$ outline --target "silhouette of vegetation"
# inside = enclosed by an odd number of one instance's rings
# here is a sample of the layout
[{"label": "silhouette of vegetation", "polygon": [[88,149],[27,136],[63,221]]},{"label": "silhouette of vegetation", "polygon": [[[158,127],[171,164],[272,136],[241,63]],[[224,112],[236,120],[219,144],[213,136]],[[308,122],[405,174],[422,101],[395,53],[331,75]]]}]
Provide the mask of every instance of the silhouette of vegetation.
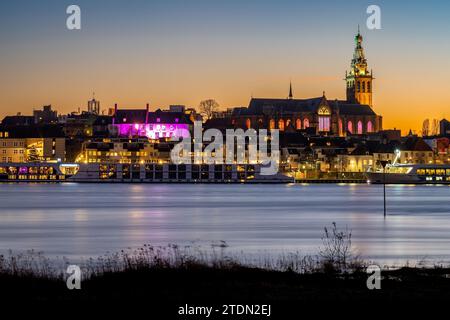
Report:
[{"label": "silhouette of vegetation", "polygon": [[282,254],[276,257],[259,255],[229,254],[227,250],[228,245],[222,241],[215,243],[207,250],[197,246],[177,246],[157,247],[146,245],[134,250],[130,249],[104,255],[95,259],[82,260],[78,264],[82,270],[82,281],[81,290],[68,290],[65,282],[68,276],[65,272],[70,262],[67,258],[49,259],[39,252],[33,251],[16,254],[12,252],[0,256],[0,301],[16,300],[47,301],[57,300],[66,301],[133,301],[183,304],[187,302],[222,303],[229,301],[252,301],[256,303],[267,301],[283,302],[294,301],[312,302],[367,301],[371,302],[424,299],[432,301],[450,300],[450,269],[442,267],[431,268],[409,267],[394,270],[384,269],[382,276],[382,293],[367,289],[366,282],[368,276],[364,269],[365,263],[359,260],[352,249],[351,233],[348,229],[340,230],[334,222],[330,229],[325,228],[318,256],[305,256],[298,253]]}]

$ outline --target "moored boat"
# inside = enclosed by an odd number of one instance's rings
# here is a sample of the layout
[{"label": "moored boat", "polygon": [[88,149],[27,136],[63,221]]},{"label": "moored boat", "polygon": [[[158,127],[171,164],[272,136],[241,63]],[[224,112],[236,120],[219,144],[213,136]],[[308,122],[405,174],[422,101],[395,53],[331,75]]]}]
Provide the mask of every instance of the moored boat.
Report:
[{"label": "moored boat", "polygon": [[44,163],[34,164],[12,163],[1,163],[0,168],[0,182],[93,182],[118,183],[123,182],[164,183],[288,183],[293,182],[292,178],[280,173],[273,175],[261,175],[261,165],[243,164],[204,165],[190,164],[158,164],[154,163],[146,164],[120,164],[94,163],[90,164],[78,163],[74,164],[64,163]]},{"label": "moored boat", "polygon": [[395,164],[386,166],[385,173],[381,170],[376,172],[367,172],[366,174],[369,183],[378,184],[386,183],[387,184],[450,184],[450,165],[420,164]]}]

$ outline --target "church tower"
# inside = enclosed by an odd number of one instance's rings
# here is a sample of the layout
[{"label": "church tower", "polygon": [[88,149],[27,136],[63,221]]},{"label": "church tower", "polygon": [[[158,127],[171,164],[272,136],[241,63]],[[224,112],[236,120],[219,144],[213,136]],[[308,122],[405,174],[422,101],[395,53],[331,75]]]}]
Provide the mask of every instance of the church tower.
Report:
[{"label": "church tower", "polygon": [[373,88],[372,84],[373,78],[374,80],[372,71],[369,72],[367,65],[367,61],[365,57],[364,50],[362,46],[363,38],[358,28],[358,33],[355,37],[355,49],[351,63],[351,67],[350,72],[346,72],[347,97],[347,101],[351,103],[357,103],[372,106],[372,92]]}]

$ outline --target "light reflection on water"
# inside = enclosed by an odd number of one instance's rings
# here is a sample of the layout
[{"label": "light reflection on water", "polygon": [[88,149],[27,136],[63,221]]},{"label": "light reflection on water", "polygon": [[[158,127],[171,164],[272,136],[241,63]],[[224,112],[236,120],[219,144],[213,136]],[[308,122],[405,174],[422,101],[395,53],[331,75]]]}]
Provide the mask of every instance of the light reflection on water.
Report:
[{"label": "light reflection on water", "polygon": [[74,259],[81,257],[92,257],[130,247],[135,248],[147,243],[162,245],[173,243],[182,245],[195,243],[207,247],[213,242],[224,240],[229,244],[229,251],[264,255],[298,251],[305,254],[317,254],[324,225],[329,226],[333,221],[343,228],[347,227],[353,231],[353,242],[362,256],[387,264],[410,262],[426,259],[435,262],[450,262],[450,186],[388,186],[388,218],[383,218],[382,187],[365,185],[194,185],[172,184],[69,184],[0,184],[0,251],[11,249],[18,251],[33,249],[42,251],[48,256],[65,256]]}]

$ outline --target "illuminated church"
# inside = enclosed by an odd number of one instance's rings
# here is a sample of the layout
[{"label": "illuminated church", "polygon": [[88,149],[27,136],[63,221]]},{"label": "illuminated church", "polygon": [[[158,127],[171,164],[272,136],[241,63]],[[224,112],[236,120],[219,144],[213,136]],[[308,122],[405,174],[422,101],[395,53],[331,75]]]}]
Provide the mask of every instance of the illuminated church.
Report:
[{"label": "illuminated church", "polygon": [[287,131],[309,129],[323,135],[336,135],[340,136],[368,134],[382,130],[382,117],[374,112],[372,108],[373,104],[373,73],[369,69],[362,44],[363,38],[359,31],[355,38],[355,48],[350,71],[346,73],[346,100],[333,100],[326,98],[325,91],[321,97],[305,99],[294,99],[292,85],[290,85],[288,98],[280,99],[252,98],[248,108],[235,108],[232,115],[232,122],[236,128],[249,128],[260,129],[267,128]]}]

